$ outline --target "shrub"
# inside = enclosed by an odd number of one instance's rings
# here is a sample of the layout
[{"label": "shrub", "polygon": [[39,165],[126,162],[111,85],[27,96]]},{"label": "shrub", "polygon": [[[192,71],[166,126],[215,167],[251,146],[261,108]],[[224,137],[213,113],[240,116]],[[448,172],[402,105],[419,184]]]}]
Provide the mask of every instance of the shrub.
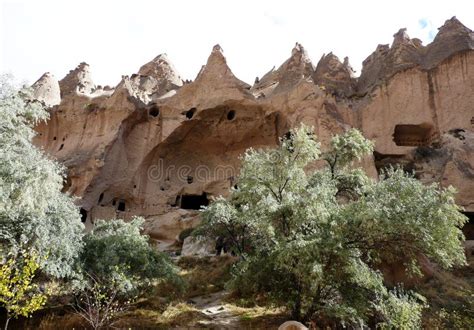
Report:
[{"label": "shrub", "polygon": [[[286,305],[291,311],[293,319],[305,321],[315,320],[318,325],[334,326],[334,322],[347,325],[361,326],[370,322],[380,322],[379,326],[410,326],[418,322],[422,306],[418,301],[424,299],[409,292],[393,292],[388,290],[378,266],[382,262],[400,262],[411,275],[420,274],[418,255],[423,254],[444,268],[466,264],[462,245],[463,235],[460,228],[467,221],[454,202],[454,189],[435,185],[425,186],[399,169],[390,169],[377,181],[368,178],[362,170],[353,167],[353,161],[373,152],[373,144],[354,129],[334,137],[328,150],[323,153],[310,128],[303,127],[287,134],[276,150],[248,150],[243,157],[238,186],[229,199],[219,198],[203,211],[203,221],[199,230],[214,238],[222,237],[232,245],[232,250],[241,257],[234,270],[232,284],[235,289],[246,294],[266,294],[279,304]],[[316,160],[324,160],[327,166],[315,171],[308,170]],[[379,312],[383,317],[378,320],[373,316]]]},{"label": "shrub", "polygon": [[73,265],[82,245],[83,225],[77,208],[74,204],[72,198],[62,193],[64,168],[54,161],[50,159],[31,143],[34,133],[33,126],[41,120],[46,120],[48,116],[41,103],[32,100],[29,89],[19,91],[12,87],[8,78],[0,77],[0,231],[1,257],[18,254],[22,248],[35,250],[40,261],[40,268],[49,275],[57,277],[73,276]]}]

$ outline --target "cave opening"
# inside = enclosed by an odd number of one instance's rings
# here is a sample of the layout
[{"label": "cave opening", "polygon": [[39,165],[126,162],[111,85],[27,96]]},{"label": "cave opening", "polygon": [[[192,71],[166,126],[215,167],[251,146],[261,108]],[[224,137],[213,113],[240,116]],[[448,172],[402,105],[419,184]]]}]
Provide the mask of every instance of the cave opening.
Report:
[{"label": "cave opening", "polygon": [[191,176],[187,176],[187,182],[188,184],[192,184],[193,182],[193,177]]},{"label": "cave opening", "polygon": [[118,211],[124,212],[126,210],[126,206],[125,201],[121,200],[122,201],[119,201],[117,208]]},{"label": "cave opening", "polygon": [[209,200],[206,193],[204,193],[200,195],[182,195],[180,199],[180,206],[182,209],[199,210],[200,210],[202,206],[206,206],[209,205]]},{"label": "cave opening", "polygon": [[104,193],[102,192],[99,197],[98,202],[98,204],[101,203],[104,197]]},{"label": "cave opening", "polygon": [[466,240],[474,240],[474,212],[461,212],[469,219],[468,221],[464,226],[462,229],[463,232]]},{"label": "cave opening", "polygon": [[150,116],[155,117],[159,116],[160,112],[159,107],[155,106],[154,106],[150,108],[149,113]]},{"label": "cave opening", "polygon": [[227,114],[227,119],[230,121],[234,119],[236,114],[234,110],[230,110]]},{"label": "cave opening", "polygon": [[85,223],[87,219],[88,213],[84,208],[80,208],[80,214],[82,223]]},{"label": "cave opening", "polygon": [[378,175],[380,175],[387,171],[391,167],[395,168],[399,165],[405,173],[413,174],[415,170],[415,165],[413,161],[406,158],[405,155],[387,154],[383,154],[375,151],[373,152],[374,160],[374,164],[377,171]]},{"label": "cave opening", "polygon": [[196,108],[194,107],[192,108],[185,113],[185,115],[187,119],[191,119],[194,115],[196,111]]},{"label": "cave opening", "polygon": [[403,124],[399,125],[396,125],[394,131],[393,136],[393,140],[397,146],[426,146],[431,144],[433,137],[433,128],[431,125],[427,124],[414,125],[410,124]]},{"label": "cave opening", "polygon": [[59,149],[57,150],[60,151],[63,149],[64,145],[65,144],[61,144]]}]

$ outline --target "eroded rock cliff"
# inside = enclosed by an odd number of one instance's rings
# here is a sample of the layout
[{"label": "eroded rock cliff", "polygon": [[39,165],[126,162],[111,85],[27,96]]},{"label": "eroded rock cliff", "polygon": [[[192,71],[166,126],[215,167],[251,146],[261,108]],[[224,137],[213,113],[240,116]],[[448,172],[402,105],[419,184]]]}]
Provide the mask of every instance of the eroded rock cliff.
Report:
[{"label": "eroded rock cliff", "polygon": [[36,97],[50,107],[50,120],[38,126],[35,143],[67,166],[69,176],[64,190],[77,196],[83,218],[88,225],[96,219],[129,218],[137,214],[146,217],[146,231],[162,249],[169,248],[182,230],[195,225],[198,220],[197,210],[214,196],[226,195],[236,183],[239,167],[239,156],[249,147],[275,146],[281,136],[300,123],[311,124],[324,145],[334,135],[354,126],[376,142],[374,155],[364,160],[363,165],[372,176],[389,164],[401,164],[425,183],[440,182],[443,186],[452,185],[458,189],[457,202],[469,212],[474,212],[474,38],[471,30],[454,18],[447,21],[431,44],[424,47],[419,39],[410,39],[404,28],[396,33],[392,45],[381,45],[364,61],[361,77],[355,78],[347,58],[342,62],[332,53],[323,56],[315,67],[301,44],[296,44],[289,59],[277,69],[273,69],[251,86],[236,78],[227,64],[221,48],[217,44],[194,81],[184,82],[166,55],[160,55],[140,68],[137,74],[125,76],[115,88],[96,86],[92,81],[88,64],[82,63],[59,82],[47,73],[33,85]]}]

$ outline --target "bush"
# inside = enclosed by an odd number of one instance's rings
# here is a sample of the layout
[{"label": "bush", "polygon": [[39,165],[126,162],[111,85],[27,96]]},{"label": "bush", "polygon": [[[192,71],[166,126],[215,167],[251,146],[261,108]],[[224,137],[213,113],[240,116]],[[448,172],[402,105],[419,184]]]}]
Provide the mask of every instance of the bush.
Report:
[{"label": "bush", "polygon": [[8,78],[0,76],[0,231],[1,257],[19,254],[23,248],[37,252],[41,270],[54,277],[65,277],[73,275],[73,265],[82,245],[83,225],[77,208],[74,204],[72,198],[62,193],[64,168],[49,158],[31,142],[35,134],[33,128],[39,121],[46,120],[48,116],[41,103],[32,100],[29,89],[19,91],[12,87]]},{"label": "bush", "polygon": [[[446,269],[465,263],[461,228],[467,219],[460,212],[454,201],[454,189],[424,185],[400,169],[390,169],[377,181],[369,179],[362,170],[353,168],[352,162],[373,151],[373,144],[354,129],[333,138],[329,150],[322,152],[310,128],[303,127],[287,135],[276,150],[249,150],[244,154],[238,185],[228,200],[219,198],[203,211],[203,221],[199,231],[213,238],[223,238],[232,245],[232,250],[242,258],[234,268],[232,286],[243,294],[266,294],[276,302],[289,308],[293,319],[305,321],[315,320],[318,325],[332,327],[336,324],[359,326],[378,321],[380,326],[410,327],[419,324],[423,298],[413,293],[400,291],[394,292],[388,290],[378,266],[382,262],[399,262],[412,275],[421,274],[417,256],[423,254]],[[328,166],[313,172],[306,170],[317,160],[324,160]]]},{"label": "bush", "polygon": [[97,221],[92,231],[84,237],[84,248],[81,254],[78,268],[83,275],[83,280],[87,285],[89,276],[92,276],[104,285],[115,288],[123,294],[134,294],[155,280],[162,280],[171,281],[179,285],[180,281],[175,268],[168,257],[164,254],[155,250],[149,245],[147,236],[139,234],[144,220],[140,218],[136,218],[129,222],[124,222],[123,220]]}]

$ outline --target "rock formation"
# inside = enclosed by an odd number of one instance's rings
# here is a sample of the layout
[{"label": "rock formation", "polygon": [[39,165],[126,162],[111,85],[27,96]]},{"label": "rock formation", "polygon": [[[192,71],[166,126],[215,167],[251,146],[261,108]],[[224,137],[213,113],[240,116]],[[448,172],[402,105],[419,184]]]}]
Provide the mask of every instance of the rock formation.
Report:
[{"label": "rock formation", "polygon": [[227,195],[236,182],[240,164],[239,157],[248,147],[274,147],[289,129],[303,123],[313,126],[324,146],[332,136],[354,126],[376,142],[374,155],[361,162],[369,174],[375,177],[378,171],[392,164],[400,164],[425,183],[438,182],[443,186],[452,185],[458,189],[457,202],[473,215],[474,206],[474,34],[453,17],[445,23],[432,43],[424,47],[418,39],[410,39],[404,28],[396,33],[392,45],[381,45],[364,61],[361,77],[355,78],[347,59],[342,62],[332,53],[323,56],[315,68],[303,47],[297,43],[289,58],[277,69],[273,69],[251,86],[236,78],[227,64],[221,48],[217,44],[194,81],[185,83],[165,55],[160,55],[140,68],[139,73],[124,77],[115,88],[94,86],[87,64],[82,63],[58,83],[52,76],[46,74],[33,85],[36,97],[50,106],[50,120],[37,126],[35,143],[67,166],[68,176],[64,190],[79,197],[78,201],[84,221],[89,225],[96,219],[129,218],[138,214],[146,218],[146,231],[162,250],[172,247],[181,231],[196,225],[199,219],[197,210],[214,196]]},{"label": "rock formation", "polygon": [[60,89],[59,83],[51,73],[47,72],[41,76],[32,86],[33,92],[33,98],[43,102],[46,106],[51,107],[57,105],[61,102]]}]

